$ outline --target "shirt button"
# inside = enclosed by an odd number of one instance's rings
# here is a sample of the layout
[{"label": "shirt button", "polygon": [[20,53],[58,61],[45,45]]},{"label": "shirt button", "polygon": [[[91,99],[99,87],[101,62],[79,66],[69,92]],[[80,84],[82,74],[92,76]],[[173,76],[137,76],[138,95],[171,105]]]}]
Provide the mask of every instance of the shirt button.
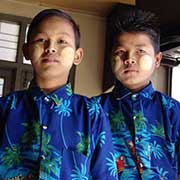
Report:
[{"label": "shirt button", "polygon": [[45,125],[43,125],[43,129],[46,130],[47,128],[47,126]]},{"label": "shirt button", "polygon": [[48,97],[46,97],[43,99],[47,102],[49,102],[50,101]]},{"label": "shirt button", "polygon": [[140,138],[136,137],[136,142],[140,142]]},{"label": "shirt button", "polygon": [[131,98],[133,99],[131,100],[136,100],[137,94],[133,94]]},{"label": "shirt button", "polygon": [[41,155],[41,159],[44,160],[46,159],[44,155]]}]

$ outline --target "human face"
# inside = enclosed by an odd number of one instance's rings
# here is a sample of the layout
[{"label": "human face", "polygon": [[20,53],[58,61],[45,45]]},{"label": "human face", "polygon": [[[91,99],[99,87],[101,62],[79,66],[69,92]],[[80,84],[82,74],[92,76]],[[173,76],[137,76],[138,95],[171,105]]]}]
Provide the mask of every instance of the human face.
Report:
[{"label": "human face", "polygon": [[54,79],[59,80],[57,79],[63,80],[65,84],[68,78],[69,72],[73,64],[78,65],[81,60],[81,49],[76,50],[75,45],[75,37],[72,25],[66,20],[60,17],[56,16],[52,16],[47,18],[40,23],[36,30],[35,29],[32,35],[29,43],[25,45],[24,52],[26,59],[30,59],[32,63],[34,69],[37,82],[41,81]]},{"label": "human face", "polygon": [[137,33],[124,33],[119,35],[116,40],[115,45],[112,52],[112,66],[113,72],[118,80],[126,87],[132,91],[132,92],[136,92],[140,90],[146,86],[149,82],[152,75],[155,69],[155,68],[159,67],[162,55],[161,52],[157,54],[156,54],[152,44],[152,42],[148,35],[144,33],[139,32]]}]

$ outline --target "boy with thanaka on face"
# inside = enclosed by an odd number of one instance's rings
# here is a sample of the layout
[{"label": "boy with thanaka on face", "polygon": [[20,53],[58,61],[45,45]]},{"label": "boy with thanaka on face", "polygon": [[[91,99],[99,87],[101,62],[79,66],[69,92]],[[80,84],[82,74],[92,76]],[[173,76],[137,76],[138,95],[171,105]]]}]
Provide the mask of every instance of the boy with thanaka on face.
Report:
[{"label": "boy with thanaka on face", "polygon": [[15,179],[28,179],[35,180],[40,179],[57,180],[94,179],[105,180],[116,179],[116,172],[112,153],[111,135],[108,122],[105,118],[100,106],[94,108],[94,104],[86,97],[72,93],[71,84],[67,83],[70,70],[73,64],[77,65],[82,61],[83,51],[80,47],[80,35],[79,28],[75,22],[68,14],[63,11],[55,9],[46,9],[37,14],[33,19],[29,27],[27,38],[27,43],[24,44],[23,49],[24,55],[27,60],[31,60],[35,76],[35,83],[29,89],[12,93],[7,96],[0,99],[0,129],[1,133],[0,140],[0,179],[6,180]]},{"label": "boy with thanaka on face", "polygon": [[179,172],[179,165],[180,119],[180,103],[168,96],[154,89],[150,79],[155,69],[159,67],[162,58],[162,54],[160,51],[160,34],[157,19],[153,13],[140,10],[134,8],[126,12],[123,17],[121,13],[117,12],[116,17],[111,23],[110,27],[112,39],[112,60],[111,58],[112,70],[116,79],[115,87],[112,92],[93,98],[93,100],[101,104],[110,121],[115,153],[114,157],[116,160],[118,175],[119,179],[124,180],[146,180],[151,179],[162,180],[177,180]]}]

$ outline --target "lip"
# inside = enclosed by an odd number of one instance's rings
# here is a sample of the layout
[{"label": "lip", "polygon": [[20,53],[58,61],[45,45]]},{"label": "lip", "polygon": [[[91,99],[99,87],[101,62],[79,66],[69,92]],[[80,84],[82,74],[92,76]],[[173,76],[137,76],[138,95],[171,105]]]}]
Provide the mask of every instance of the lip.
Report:
[{"label": "lip", "polygon": [[127,73],[137,73],[138,71],[136,69],[128,68],[124,70],[125,75]]},{"label": "lip", "polygon": [[59,62],[56,58],[52,57],[46,57],[48,58],[43,58],[42,61],[42,63],[58,63]]}]

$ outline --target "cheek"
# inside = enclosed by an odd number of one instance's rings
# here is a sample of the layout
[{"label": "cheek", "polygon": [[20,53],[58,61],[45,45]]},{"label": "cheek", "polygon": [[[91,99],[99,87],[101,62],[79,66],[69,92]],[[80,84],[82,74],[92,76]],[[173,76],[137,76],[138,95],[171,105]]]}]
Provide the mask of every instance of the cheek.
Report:
[{"label": "cheek", "polygon": [[73,64],[75,52],[73,48],[69,47],[65,47],[64,50],[63,48],[60,54],[60,58],[61,62],[64,66],[68,66],[67,67],[72,65]]},{"label": "cheek", "polygon": [[142,56],[139,60],[139,65],[141,69],[147,71],[151,69],[153,65],[153,58],[152,57],[148,55],[146,55]]},{"label": "cheek", "polygon": [[112,63],[112,68],[115,73],[119,68],[122,68],[120,67],[124,64],[123,63],[119,56],[113,56],[111,61]]},{"label": "cheek", "polygon": [[35,45],[30,49],[30,53],[28,54],[30,54],[30,58],[32,61],[36,61],[36,59],[38,59],[41,55],[43,51],[43,48],[37,45]]}]

